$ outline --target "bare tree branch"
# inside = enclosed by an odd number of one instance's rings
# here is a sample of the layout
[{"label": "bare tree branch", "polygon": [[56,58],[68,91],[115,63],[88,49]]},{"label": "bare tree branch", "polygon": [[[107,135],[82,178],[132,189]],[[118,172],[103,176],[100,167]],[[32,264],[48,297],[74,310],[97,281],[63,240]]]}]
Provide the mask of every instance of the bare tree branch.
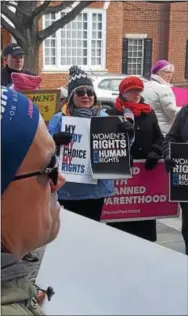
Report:
[{"label": "bare tree branch", "polygon": [[15,28],[13,28],[2,16],[1,18],[1,24],[7,31],[13,35],[13,36],[22,47],[24,46],[24,38],[20,32]]},{"label": "bare tree branch", "polygon": [[22,14],[25,14],[25,12],[21,11],[19,7],[16,5],[18,4],[16,4],[11,1],[2,1],[2,3],[3,3],[8,7],[13,7],[14,8]]},{"label": "bare tree branch", "polygon": [[19,12],[23,18],[25,16],[31,18],[32,16],[32,14],[35,9],[37,5],[37,1],[17,1],[17,8],[16,13],[19,18]]},{"label": "bare tree branch", "polygon": [[56,21],[51,24],[50,26],[43,30],[38,33],[38,37],[41,42],[45,39],[47,38],[55,32],[60,28],[64,27],[65,25],[71,21],[85,8],[90,5],[93,1],[81,1],[78,5],[65,15]]},{"label": "bare tree branch", "polygon": [[44,14],[55,13],[61,12],[60,11],[65,9],[69,7],[73,4],[74,4],[75,1],[62,1],[64,2],[60,2],[62,3],[56,6],[51,6],[47,8],[44,12]]},{"label": "bare tree branch", "polygon": [[17,20],[14,13],[10,10],[8,9],[7,5],[3,2],[2,1],[1,9],[1,13],[11,21],[15,26],[16,28],[17,24]]},{"label": "bare tree branch", "polygon": [[39,17],[44,14],[44,10],[50,5],[51,1],[44,1],[42,5],[39,6],[33,11],[32,15],[32,19],[33,19],[37,16],[39,15]]}]

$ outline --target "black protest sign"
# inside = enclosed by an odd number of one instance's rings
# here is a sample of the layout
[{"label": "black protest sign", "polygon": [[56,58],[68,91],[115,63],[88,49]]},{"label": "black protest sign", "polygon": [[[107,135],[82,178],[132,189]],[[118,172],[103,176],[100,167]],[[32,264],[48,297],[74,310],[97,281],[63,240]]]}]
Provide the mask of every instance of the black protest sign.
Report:
[{"label": "black protest sign", "polygon": [[121,123],[124,117],[114,116],[112,117],[92,117],[91,120],[90,136],[91,156],[91,166],[94,179],[119,179],[129,177],[131,177],[130,159],[129,146],[129,138],[127,133],[121,131]]},{"label": "black protest sign", "polygon": [[176,162],[176,166],[171,170],[169,178],[170,189],[169,200],[171,201],[184,202],[188,202],[188,143],[170,143],[170,157]]}]

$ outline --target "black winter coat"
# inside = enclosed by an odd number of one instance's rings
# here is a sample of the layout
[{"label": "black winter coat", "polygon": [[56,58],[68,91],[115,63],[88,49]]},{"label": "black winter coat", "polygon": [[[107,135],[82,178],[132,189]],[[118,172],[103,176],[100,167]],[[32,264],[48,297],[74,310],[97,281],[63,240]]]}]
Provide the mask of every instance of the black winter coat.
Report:
[{"label": "black winter coat", "polygon": [[[134,159],[146,159],[149,153],[153,151],[157,153],[160,157],[162,154],[162,144],[164,138],[160,129],[157,118],[153,110],[152,112],[148,114],[142,113],[139,117],[135,117],[135,140],[131,148],[131,154]],[[121,222],[113,223],[109,223],[108,225],[121,230],[153,242],[155,242],[157,238],[156,225],[156,220],[143,220],[145,221]],[[105,111],[110,115],[124,115],[121,113],[115,108]]]},{"label": "black winter coat", "polygon": [[1,86],[9,87],[12,83],[11,74],[12,72],[23,73],[30,75],[36,76],[34,75],[36,74],[30,73],[32,72],[26,70],[18,71],[11,69],[7,66],[6,65],[3,69],[2,67],[1,74]]},{"label": "black winter coat", "polygon": [[170,130],[166,136],[163,145],[163,153],[164,159],[170,158],[169,157],[169,143],[172,142],[188,142],[188,105],[184,105],[177,115],[175,120]]}]

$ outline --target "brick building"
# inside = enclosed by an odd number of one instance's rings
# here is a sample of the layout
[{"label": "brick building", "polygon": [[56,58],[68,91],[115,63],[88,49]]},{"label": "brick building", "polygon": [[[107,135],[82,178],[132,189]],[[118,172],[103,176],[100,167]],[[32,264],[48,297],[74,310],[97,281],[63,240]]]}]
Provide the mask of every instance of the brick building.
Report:
[{"label": "brick building", "polygon": [[[104,2],[100,1],[93,4],[77,16],[76,19],[58,31],[44,42],[40,49],[39,56],[39,73],[42,77],[42,88],[55,88],[64,85],[67,81],[68,68],[73,64],[78,64],[91,73],[116,73],[139,74],[148,77],[150,73],[151,64],[159,59],[167,59],[174,64],[176,69],[173,81],[177,84],[183,86],[188,85],[188,2],[178,3],[119,2],[119,1]],[[42,25],[47,26],[55,20],[59,18],[62,12],[43,17]],[[3,33],[3,46],[6,41]]]}]

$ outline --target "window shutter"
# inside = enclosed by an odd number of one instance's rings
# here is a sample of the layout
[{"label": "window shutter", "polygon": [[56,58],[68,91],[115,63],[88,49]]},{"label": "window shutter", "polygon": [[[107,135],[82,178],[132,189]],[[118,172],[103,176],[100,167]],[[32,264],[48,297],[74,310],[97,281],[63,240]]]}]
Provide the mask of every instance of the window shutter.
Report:
[{"label": "window shutter", "polygon": [[143,71],[143,75],[144,77],[149,79],[151,74],[152,60],[152,39],[148,38],[147,38],[145,39],[144,40],[144,54]]},{"label": "window shutter", "polygon": [[188,39],[186,42],[186,48],[185,63],[185,78],[188,79]]},{"label": "window shutter", "polygon": [[122,72],[123,74],[127,74],[128,68],[128,40],[127,38],[123,38],[123,45],[122,60]]}]

